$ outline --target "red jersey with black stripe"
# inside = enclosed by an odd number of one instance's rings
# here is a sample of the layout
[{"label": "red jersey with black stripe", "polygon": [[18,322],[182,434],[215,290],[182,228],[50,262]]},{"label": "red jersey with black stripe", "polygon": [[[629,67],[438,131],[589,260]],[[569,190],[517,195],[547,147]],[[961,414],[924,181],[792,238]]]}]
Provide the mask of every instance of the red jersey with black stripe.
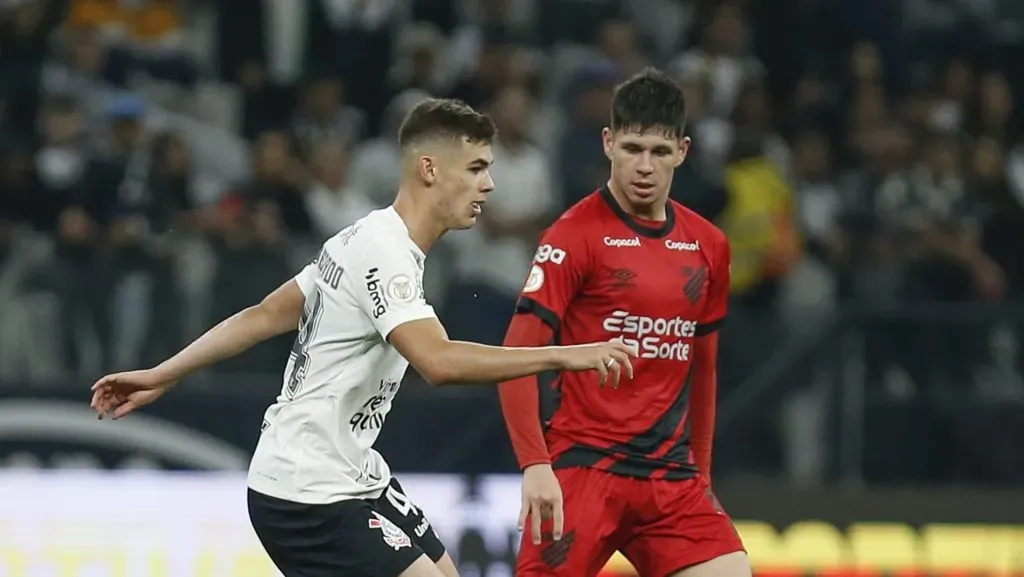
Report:
[{"label": "red jersey with black stripe", "polygon": [[554,468],[593,467],[628,476],[679,479],[694,477],[698,472],[690,447],[689,426],[693,347],[697,338],[715,332],[726,317],[729,288],[729,249],[725,236],[717,227],[678,203],[670,202],[664,223],[641,222],[624,213],[607,188],[600,189],[571,208],[543,234],[517,306],[519,313],[533,313],[553,327],[557,344],[568,345],[618,339],[634,346],[640,356],[634,360],[635,379],[623,381],[617,389],[598,386],[596,372],[560,373],[539,378],[546,442]]}]

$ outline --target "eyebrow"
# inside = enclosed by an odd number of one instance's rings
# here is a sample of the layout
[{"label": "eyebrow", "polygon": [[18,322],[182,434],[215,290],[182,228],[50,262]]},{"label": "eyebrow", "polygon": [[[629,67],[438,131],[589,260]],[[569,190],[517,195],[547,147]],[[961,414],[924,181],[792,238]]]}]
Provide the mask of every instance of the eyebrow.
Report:
[{"label": "eyebrow", "polygon": [[470,162],[468,166],[471,168],[483,167],[487,167],[493,164],[493,160],[489,160],[482,158],[477,158]]}]

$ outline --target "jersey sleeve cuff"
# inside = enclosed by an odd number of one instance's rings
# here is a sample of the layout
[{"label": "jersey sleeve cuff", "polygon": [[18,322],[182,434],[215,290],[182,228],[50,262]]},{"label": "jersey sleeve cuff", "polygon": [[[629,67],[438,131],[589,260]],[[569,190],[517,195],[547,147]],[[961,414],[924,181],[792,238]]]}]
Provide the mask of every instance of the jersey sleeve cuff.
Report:
[{"label": "jersey sleeve cuff", "polygon": [[378,330],[383,338],[387,340],[391,332],[402,325],[414,321],[432,318],[436,318],[436,313],[432,307],[428,305],[404,311],[400,313],[393,313],[386,318],[384,322],[378,323]]},{"label": "jersey sleeve cuff", "polygon": [[516,313],[526,313],[535,315],[547,324],[553,329],[557,331],[560,327],[561,322],[559,317],[556,313],[535,300],[525,296],[521,296],[517,302]]},{"label": "jersey sleeve cuff", "polygon": [[714,321],[700,324],[695,331],[695,336],[706,336],[718,331],[724,323],[726,319],[724,316]]}]

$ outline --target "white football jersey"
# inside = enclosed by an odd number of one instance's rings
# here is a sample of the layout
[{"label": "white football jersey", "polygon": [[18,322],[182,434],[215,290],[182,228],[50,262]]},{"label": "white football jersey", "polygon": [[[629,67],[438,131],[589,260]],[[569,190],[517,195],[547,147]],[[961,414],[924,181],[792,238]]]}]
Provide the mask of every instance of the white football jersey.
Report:
[{"label": "white football jersey", "polygon": [[408,229],[394,208],[374,211],[328,240],[314,262],[304,268],[295,278],[306,299],[297,337],[286,366],[281,394],[265,413],[261,436],[250,466],[248,484],[255,492],[300,503],[324,504],[346,499],[378,497],[392,477],[387,463],[373,447],[409,364],[386,340],[392,329],[411,321],[435,317],[434,309],[424,301],[422,278],[425,255],[410,239]]}]

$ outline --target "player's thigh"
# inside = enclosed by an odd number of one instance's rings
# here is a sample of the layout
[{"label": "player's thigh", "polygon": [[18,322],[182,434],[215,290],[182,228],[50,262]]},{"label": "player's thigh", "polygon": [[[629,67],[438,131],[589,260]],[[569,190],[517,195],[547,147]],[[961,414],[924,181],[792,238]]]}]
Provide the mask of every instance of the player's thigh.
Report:
[{"label": "player's thigh", "polygon": [[421,555],[411,566],[401,573],[399,577],[448,577],[438,566],[425,555]]},{"label": "player's thigh", "polygon": [[[682,481],[651,480],[648,493],[643,496],[645,504],[637,507],[635,520],[631,528],[631,540],[622,551],[643,576],[662,577],[672,575],[727,556],[727,568],[734,566],[734,553],[746,553],[731,520],[702,478]],[[717,573],[721,577],[750,577],[748,563],[745,572],[741,569],[739,573]]]},{"label": "player's thigh", "polygon": [[720,556],[708,561],[694,565],[673,573],[670,577],[752,577],[752,570],[749,559],[746,553],[742,551],[738,551]]},{"label": "player's thigh", "polygon": [[455,564],[451,556],[446,552],[441,559],[436,562],[437,567],[445,577],[459,577],[459,573]]},{"label": "player's thigh", "polygon": [[582,468],[556,470],[563,496],[564,528],[562,539],[558,541],[551,540],[552,520],[542,521],[543,540],[539,545],[533,543],[528,519],[523,534],[515,573],[517,577],[589,577],[597,574],[618,547],[621,521],[625,508],[621,478],[602,471]]},{"label": "player's thigh", "polygon": [[374,503],[374,509],[380,512],[402,529],[428,557],[433,563],[438,563],[446,556],[446,548],[430,524],[422,509],[413,502],[406,494],[398,480],[393,477],[385,491]]},{"label": "player's thigh", "polygon": [[285,577],[398,577],[417,564],[428,563],[436,573],[420,573],[425,577],[438,577],[440,573],[430,560],[405,532],[365,501],[354,500],[322,505],[303,504],[285,501],[249,491],[249,516],[257,535],[271,559]]}]

